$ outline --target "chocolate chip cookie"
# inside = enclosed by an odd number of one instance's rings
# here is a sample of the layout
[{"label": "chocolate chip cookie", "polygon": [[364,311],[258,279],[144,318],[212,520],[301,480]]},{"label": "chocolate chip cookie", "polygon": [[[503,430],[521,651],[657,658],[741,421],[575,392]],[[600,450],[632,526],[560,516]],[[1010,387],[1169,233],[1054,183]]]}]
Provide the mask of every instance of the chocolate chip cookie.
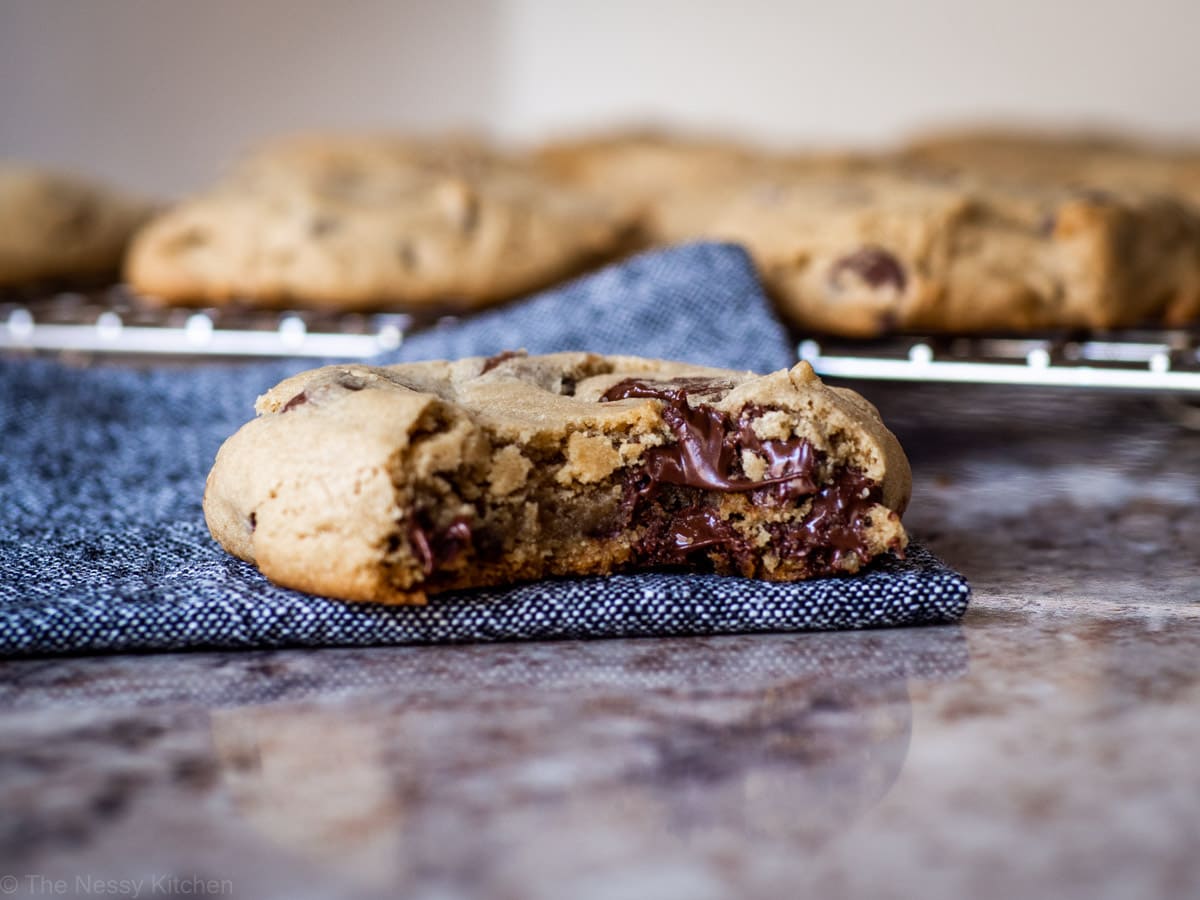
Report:
[{"label": "chocolate chip cookie", "polygon": [[[927,135],[912,142],[901,155],[908,162],[934,171],[973,174],[1045,185],[1058,185],[1111,201],[1118,197],[1151,197],[1153,202],[1143,207],[1152,220],[1145,235],[1151,240],[1166,236],[1163,264],[1167,270],[1178,270],[1179,215],[1171,212],[1164,221],[1162,206],[1190,205],[1193,220],[1200,209],[1200,148],[1196,145],[1155,143],[1116,133],[977,128]],[[1200,317],[1200,291],[1174,289],[1160,312],[1165,324],[1174,326],[1190,324]],[[1199,253],[1200,241],[1193,240],[1192,257]]]},{"label": "chocolate chip cookie", "polygon": [[14,163],[0,163],[0,287],[43,281],[69,282],[113,275],[119,270],[121,259],[130,236],[152,211],[146,202],[82,177]]},{"label": "chocolate chip cookie", "polygon": [[383,308],[457,310],[480,307],[543,287],[608,257],[623,245],[632,223],[596,196],[562,187],[526,165],[491,155],[466,143],[438,144],[352,137],[286,141],[253,155],[217,186],[165,213],[137,236],[127,264],[127,279],[139,291],[162,304],[210,305],[239,301],[258,306],[363,310]]},{"label": "chocolate chip cookie", "polygon": [[293,134],[274,138],[253,147],[236,160],[224,180],[254,188],[264,189],[275,183],[286,189],[297,180],[333,194],[348,190],[364,182],[412,179],[415,172],[429,175],[477,177],[492,171],[501,171],[518,166],[520,161],[473,133],[450,133],[426,135],[399,135],[384,133],[316,133]]},{"label": "chocolate chip cookie", "polygon": [[655,567],[691,569],[781,581],[855,572],[881,553],[903,550],[907,539],[899,518],[911,492],[909,467],[899,444],[867,402],[851,391],[826,387],[805,363],[764,376],[640,358],[570,353],[536,356],[505,352],[494,357],[373,367],[354,365],[323,367],[283,381],[258,400],[258,416],[225,442],[208,479],[203,507],[213,536],[230,552],[257,565],[268,578],[284,586],[349,600],[416,604],[439,592],[557,576],[603,574]]},{"label": "chocolate chip cookie", "polygon": [[735,180],[764,163],[766,153],[734,142],[713,137],[693,136],[650,130],[624,130],[550,142],[535,149],[534,158],[544,171],[566,184],[614,200],[636,217],[645,246],[671,242],[680,231],[676,221],[694,221],[729,180]]},{"label": "chocolate chip cookie", "polygon": [[974,173],[1105,190],[1137,190],[1176,195],[1195,204],[1200,204],[1200,146],[1158,143],[1138,139],[1131,135],[1109,132],[1023,130],[1015,128],[975,128],[927,134],[917,138],[904,148],[900,158],[920,165],[952,171]]},{"label": "chocolate chip cookie", "polygon": [[1178,319],[1200,310],[1200,219],[1185,202],[1147,193],[1119,193],[882,167],[850,175],[794,176],[750,182],[701,228],[702,236],[744,243],[785,316],[800,329],[866,338],[897,331],[994,332],[1131,326],[1161,318]]}]

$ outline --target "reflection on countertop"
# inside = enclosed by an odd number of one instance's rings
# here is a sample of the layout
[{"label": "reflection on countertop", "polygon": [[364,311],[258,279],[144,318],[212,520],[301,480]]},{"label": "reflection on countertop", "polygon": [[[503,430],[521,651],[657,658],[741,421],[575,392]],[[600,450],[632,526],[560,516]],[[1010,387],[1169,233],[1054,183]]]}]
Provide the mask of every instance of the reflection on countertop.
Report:
[{"label": "reflection on countertop", "polygon": [[1200,892],[1200,775],[1193,760],[1200,719],[1200,435],[1174,426],[1153,402],[1141,397],[878,385],[865,387],[910,451],[917,484],[909,527],[973,580],[976,594],[963,626],[867,632],[653,640],[164,655],[13,661],[0,664],[0,868],[17,895],[47,893],[46,879],[63,879],[81,896],[79,878],[128,879],[148,897],[188,878],[209,895],[268,897],[837,897],[1177,897]]}]

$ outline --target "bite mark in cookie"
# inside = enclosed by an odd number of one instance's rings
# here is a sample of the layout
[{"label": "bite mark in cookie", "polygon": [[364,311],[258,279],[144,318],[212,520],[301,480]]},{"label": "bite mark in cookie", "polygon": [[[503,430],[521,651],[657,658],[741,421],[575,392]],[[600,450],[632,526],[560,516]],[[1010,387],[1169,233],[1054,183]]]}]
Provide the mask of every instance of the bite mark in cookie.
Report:
[{"label": "bite mark in cookie", "polygon": [[[650,563],[681,564],[696,550],[719,548],[730,555],[740,569],[755,569],[751,545],[708,505],[698,502],[677,509],[655,502],[665,485],[721,492],[752,492],[755,504],[786,505],[812,496],[812,508],[804,521],[775,525],[770,536],[792,556],[810,558],[810,574],[832,574],[847,554],[854,553],[861,559],[870,558],[870,544],[864,534],[870,510],[880,501],[878,485],[845,465],[832,472],[832,484],[823,488],[818,483],[817,470],[824,461],[808,439],[799,436],[781,440],[759,438],[752,424],[765,410],[747,406],[735,421],[730,415],[704,403],[693,407],[688,400],[689,389],[699,394],[729,391],[733,384],[715,379],[681,378],[655,382],[629,378],[606,391],[601,400],[652,397],[664,401],[662,415],[677,441],[647,451],[642,466],[628,471],[629,520],[648,520],[650,525],[635,547],[638,557]],[[746,459],[757,461],[758,478],[750,478],[745,471]]]}]

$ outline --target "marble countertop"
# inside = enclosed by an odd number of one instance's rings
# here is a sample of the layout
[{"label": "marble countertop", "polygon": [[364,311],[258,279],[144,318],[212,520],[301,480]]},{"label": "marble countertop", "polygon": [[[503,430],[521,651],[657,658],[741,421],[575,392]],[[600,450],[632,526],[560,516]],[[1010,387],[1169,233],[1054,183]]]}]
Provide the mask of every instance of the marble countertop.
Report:
[{"label": "marble countertop", "polygon": [[916,487],[910,529],[972,580],[976,593],[962,626],[847,633],[352,650],[204,653],[0,662],[0,896],[231,896],[257,898],[713,898],[720,897],[1131,898],[1197,896],[1200,888],[1200,434],[1178,427],[1156,401],[1138,396],[866,385],[913,458]]}]

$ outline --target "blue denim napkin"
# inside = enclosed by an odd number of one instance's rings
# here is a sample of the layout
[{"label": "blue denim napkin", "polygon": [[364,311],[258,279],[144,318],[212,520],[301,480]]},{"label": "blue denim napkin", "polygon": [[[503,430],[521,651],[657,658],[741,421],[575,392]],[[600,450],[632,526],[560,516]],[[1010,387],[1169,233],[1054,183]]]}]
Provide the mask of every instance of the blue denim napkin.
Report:
[{"label": "blue denim napkin", "polygon": [[[251,416],[255,397],[285,376],[315,365],[312,361],[190,367],[80,369],[37,359],[0,361],[0,651],[7,655],[193,648],[243,648],[695,634],[889,626],[957,621],[965,611],[970,589],[964,579],[917,546],[905,560],[883,559],[860,576],[781,584],[709,575],[658,573],[549,581],[439,597],[423,608],[341,603],[273,586],[255,568],[224,553],[207,533],[200,506],[205,476],[222,441]],[[775,318],[743,250],[730,245],[700,244],[647,254],[519,303],[414,335],[382,362],[479,355],[522,347],[533,353],[573,349],[652,356],[764,372],[792,365],[795,354],[787,333]]]}]

